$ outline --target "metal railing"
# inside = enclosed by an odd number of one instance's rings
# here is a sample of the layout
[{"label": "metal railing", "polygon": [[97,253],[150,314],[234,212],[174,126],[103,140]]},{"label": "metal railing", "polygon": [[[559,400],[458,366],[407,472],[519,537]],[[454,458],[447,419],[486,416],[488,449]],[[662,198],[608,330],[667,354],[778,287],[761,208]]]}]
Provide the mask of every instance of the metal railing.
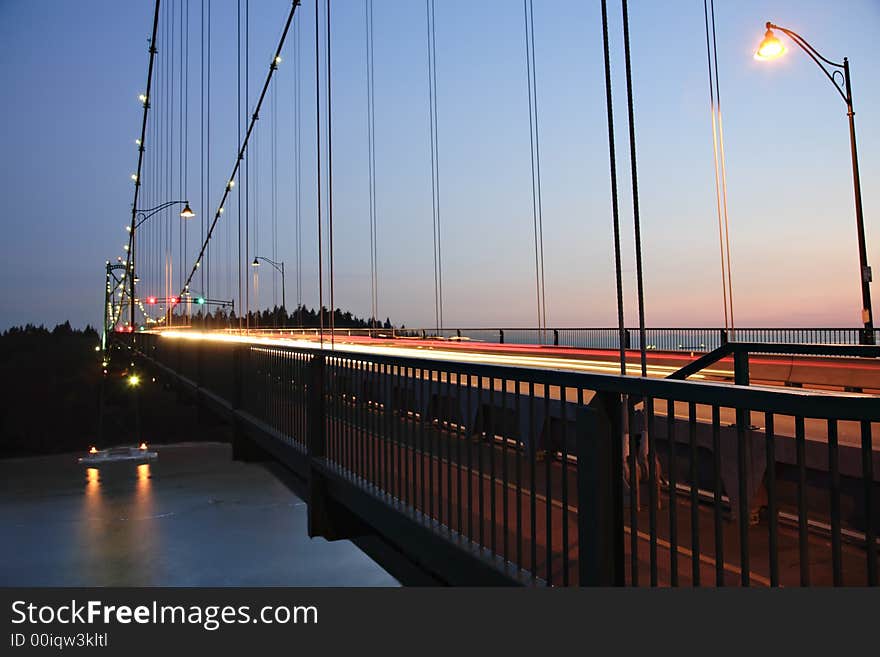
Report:
[{"label": "metal railing", "polygon": [[[424,339],[465,340],[491,343],[566,346],[570,347],[617,350],[620,344],[620,331],[616,328],[455,328],[438,330],[423,328],[405,329],[391,328],[335,328],[334,333],[338,336],[352,336],[388,339],[419,338]],[[650,350],[686,352],[709,352],[731,341],[771,343],[858,345],[865,330],[860,328],[738,328],[733,332],[720,328],[646,328],[646,348]],[[254,331],[315,337],[321,332],[316,328],[288,328],[252,327]],[[624,333],[624,346],[629,349],[641,349],[638,328],[627,328]],[[880,343],[880,330],[875,330],[874,344]],[[324,333],[328,340],[332,332],[325,327]]]},{"label": "metal railing", "polygon": [[313,474],[344,483],[380,505],[416,522],[441,544],[453,544],[519,581],[553,585],[601,584],[658,585],[877,585],[878,433],[880,406],[875,397],[520,368],[273,346],[231,344],[143,335],[141,353],[207,393],[228,400],[238,417],[273,429],[279,441],[308,458]]}]

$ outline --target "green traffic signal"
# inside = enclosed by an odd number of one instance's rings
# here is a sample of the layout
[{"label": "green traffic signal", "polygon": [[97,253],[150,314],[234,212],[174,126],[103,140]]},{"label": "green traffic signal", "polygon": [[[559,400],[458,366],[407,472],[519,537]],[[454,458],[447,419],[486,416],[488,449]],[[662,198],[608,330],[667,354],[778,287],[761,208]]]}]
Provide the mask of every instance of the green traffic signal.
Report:
[{"label": "green traffic signal", "polygon": [[205,298],[201,297],[199,297],[196,299],[196,303],[200,305],[204,305],[206,303]]}]

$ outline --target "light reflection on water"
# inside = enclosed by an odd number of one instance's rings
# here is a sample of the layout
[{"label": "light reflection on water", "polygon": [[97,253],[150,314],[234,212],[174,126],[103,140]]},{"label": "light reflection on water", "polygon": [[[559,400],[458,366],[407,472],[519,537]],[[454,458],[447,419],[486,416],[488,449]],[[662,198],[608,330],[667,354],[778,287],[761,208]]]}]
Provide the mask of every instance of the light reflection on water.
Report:
[{"label": "light reflection on water", "polygon": [[228,444],[208,443],[161,447],[159,459],[150,463],[116,462],[88,468],[76,463],[76,455],[0,460],[0,527],[13,531],[0,531],[0,586],[241,586],[393,585],[397,582],[349,542],[308,538],[307,506],[264,467],[233,461]]},{"label": "light reflection on water", "polygon": [[[144,567],[152,558],[161,525],[152,521],[154,513],[154,498],[151,465],[147,463],[138,464],[133,471],[130,463],[113,463],[100,468],[90,467],[86,469],[86,483],[82,506],[81,535],[82,548],[91,556],[90,563],[99,566],[94,569],[95,584],[117,581],[121,577],[127,577],[135,585],[148,585],[154,582],[150,568]],[[129,556],[120,560],[120,554]]]}]

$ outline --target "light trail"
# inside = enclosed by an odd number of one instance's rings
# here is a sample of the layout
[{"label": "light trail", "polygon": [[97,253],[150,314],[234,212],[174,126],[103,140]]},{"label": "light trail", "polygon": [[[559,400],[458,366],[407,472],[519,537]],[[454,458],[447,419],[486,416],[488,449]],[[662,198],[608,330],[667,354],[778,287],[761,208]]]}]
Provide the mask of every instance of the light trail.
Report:
[{"label": "light trail", "polygon": [[[429,347],[418,345],[400,347],[384,345],[365,344],[356,342],[343,342],[337,338],[336,350],[367,355],[380,355],[405,358],[417,357],[431,360],[478,364],[504,365],[546,370],[573,371],[619,374],[619,362],[615,360],[596,360],[571,357],[528,355],[505,353],[489,353]],[[156,331],[162,338],[196,340],[269,346],[288,346],[305,349],[321,350],[320,344],[312,340],[254,335],[243,335],[185,330]],[[664,378],[676,371],[679,367],[648,364],[648,377]],[[732,371],[707,368],[701,373],[690,376],[690,380],[699,380],[708,377],[732,378]]]}]

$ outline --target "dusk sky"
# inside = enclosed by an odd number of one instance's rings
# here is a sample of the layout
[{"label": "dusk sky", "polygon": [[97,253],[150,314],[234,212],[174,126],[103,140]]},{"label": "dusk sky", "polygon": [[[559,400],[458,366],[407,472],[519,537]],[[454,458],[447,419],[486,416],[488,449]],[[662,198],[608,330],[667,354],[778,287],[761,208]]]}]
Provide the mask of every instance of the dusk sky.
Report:
[{"label": "dusk sky", "polygon": [[[880,3],[875,0],[720,0],[716,4],[718,59],[724,115],[736,322],[742,326],[859,326],[861,308],[848,131],[844,103],[814,63],[789,40],[786,58],[766,64],[752,59],[768,19],[799,32],[830,60],[850,57],[869,260],[880,280],[880,41]],[[5,89],[0,128],[2,242],[0,328],[26,323],[101,324],[105,261],[124,255],[136,167],[153,0],[0,0],[0,88]],[[535,307],[529,129],[522,2],[450,0],[436,3],[438,118],[445,325],[533,326]],[[721,326],[723,317],[702,0],[630,1],[630,13],[647,318],[648,326]],[[534,0],[548,326],[613,326],[616,318],[600,2]],[[409,326],[433,325],[431,186],[425,8],[422,1],[374,0],[379,314]],[[198,216],[185,224],[187,249],[181,264],[179,244],[173,248],[174,286],[195,262],[202,224],[214,216],[236,154],[236,0],[212,1],[210,180],[202,176],[201,103],[202,0],[163,0],[142,201],[147,207],[171,198],[188,198]],[[288,307],[297,303],[294,204],[294,70],[302,78],[302,301],[317,306],[314,2],[306,1],[296,14],[270,98],[263,109],[250,155],[251,249],[241,257],[267,256],[286,261]],[[333,182],[336,305],[364,316],[370,312],[370,278],[364,1],[332,0]],[[609,0],[628,325],[635,325],[635,276],[620,4]],[[252,109],[290,5],[287,0],[250,1],[250,90],[248,104]],[[237,254],[235,228],[241,179],[221,218],[212,247],[212,298],[237,297],[237,263],[224,262],[226,253]],[[186,186],[180,176],[179,86],[172,123],[161,84],[180,61],[180,11],[188,12],[189,61],[186,91]],[[140,296],[163,294],[156,257],[139,262]],[[251,307],[273,304],[272,272],[264,266]],[[178,235],[178,219],[169,213],[142,233],[144,253],[162,228]],[[150,137],[174,123],[171,159]],[[272,179],[276,184],[278,240],[272,242]],[[161,189],[159,171],[172,181]],[[277,132],[274,172],[271,142]],[[173,158],[173,173],[159,166]]]}]

